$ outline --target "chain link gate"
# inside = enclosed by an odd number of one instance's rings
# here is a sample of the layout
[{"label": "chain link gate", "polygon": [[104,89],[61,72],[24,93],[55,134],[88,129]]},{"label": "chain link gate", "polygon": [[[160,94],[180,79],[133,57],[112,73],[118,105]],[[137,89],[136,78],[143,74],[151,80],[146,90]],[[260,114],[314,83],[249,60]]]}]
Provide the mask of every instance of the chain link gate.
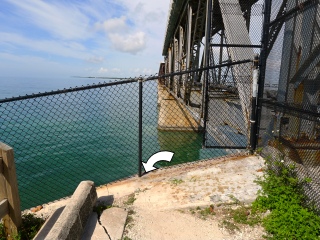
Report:
[{"label": "chain link gate", "polygon": [[[211,23],[209,55],[208,64],[215,67],[209,70],[205,76],[207,79],[207,88],[206,105],[204,137],[204,147],[209,148],[238,149],[244,149],[249,148],[250,142],[250,121],[252,113],[252,91],[253,61],[255,54],[260,53],[261,43],[262,15],[262,5],[254,1],[243,2],[241,1],[232,1],[227,3],[223,1],[216,1],[213,5],[211,17]],[[238,62],[249,58],[249,62]]]},{"label": "chain link gate", "polygon": [[[207,120],[205,131],[205,148],[244,149],[248,147],[249,116],[248,112],[244,112],[240,97],[237,88],[237,84],[246,86],[245,90],[251,93],[251,76],[249,75],[245,76],[246,73],[250,72],[252,63],[250,62],[243,64],[238,64],[230,66],[220,67],[214,70],[217,72],[221,71],[226,78],[223,84],[212,82],[210,82],[207,106],[208,109]],[[243,69],[244,75],[242,76],[236,77],[232,74],[233,68]],[[248,95],[246,100],[250,100]]]}]

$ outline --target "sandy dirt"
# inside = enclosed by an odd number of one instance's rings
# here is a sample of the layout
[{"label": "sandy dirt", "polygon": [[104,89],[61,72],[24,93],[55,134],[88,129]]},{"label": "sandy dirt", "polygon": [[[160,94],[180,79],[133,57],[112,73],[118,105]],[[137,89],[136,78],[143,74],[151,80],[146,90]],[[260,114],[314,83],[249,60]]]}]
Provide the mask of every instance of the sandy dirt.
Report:
[{"label": "sandy dirt", "polygon": [[[251,239],[262,239],[263,229],[259,227],[240,226],[240,230],[232,233],[220,225],[223,217],[219,212],[220,206],[232,205],[236,199],[243,203],[249,203],[253,201],[259,188],[254,182],[257,176],[262,176],[263,158],[254,156],[223,158],[182,165],[175,167],[157,170],[149,173],[140,178],[136,177],[103,186],[97,188],[98,198],[98,203],[111,204],[127,209],[130,213],[130,220],[123,235],[133,240],[142,240],[201,239],[208,240],[213,239],[218,240]],[[50,204],[44,205],[42,210],[38,211],[38,215],[47,216],[59,207],[65,205],[69,199],[65,199]],[[211,204],[216,214],[204,217],[194,212],[201,209],[208,208]]]}]

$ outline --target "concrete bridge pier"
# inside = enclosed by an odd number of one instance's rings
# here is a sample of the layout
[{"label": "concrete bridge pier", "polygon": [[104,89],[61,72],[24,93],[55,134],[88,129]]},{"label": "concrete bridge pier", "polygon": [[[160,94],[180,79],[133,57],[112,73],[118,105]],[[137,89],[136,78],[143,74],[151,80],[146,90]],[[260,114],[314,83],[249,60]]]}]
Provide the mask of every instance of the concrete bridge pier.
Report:
[{"label": "concrete bridge pier", "polygon": [[182,100],[180,101],[175,98],[167,89],[166,86],[158,82],[158,130],[171,131],[190,131],[199,132],[203,130],[199,120],[196,121],[195,119],[185,105]]}]

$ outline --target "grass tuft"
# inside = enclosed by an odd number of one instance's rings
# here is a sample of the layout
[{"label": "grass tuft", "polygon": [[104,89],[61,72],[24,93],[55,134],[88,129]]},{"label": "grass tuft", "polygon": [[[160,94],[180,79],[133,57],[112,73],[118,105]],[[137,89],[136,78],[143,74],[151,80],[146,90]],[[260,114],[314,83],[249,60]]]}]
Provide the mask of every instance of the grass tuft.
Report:
[{"label": "grass tuft", "polygon": [[136,199],[135,196],[135,194],[133,193],[129,195],[127,201],[123,203],[126,205],[132,205]]},{"label": "grass tuft", "polygon": [[174,178],[175,179],[170,180],[171,184],[176,186],[184,182],[182,179],[178,179]]}]

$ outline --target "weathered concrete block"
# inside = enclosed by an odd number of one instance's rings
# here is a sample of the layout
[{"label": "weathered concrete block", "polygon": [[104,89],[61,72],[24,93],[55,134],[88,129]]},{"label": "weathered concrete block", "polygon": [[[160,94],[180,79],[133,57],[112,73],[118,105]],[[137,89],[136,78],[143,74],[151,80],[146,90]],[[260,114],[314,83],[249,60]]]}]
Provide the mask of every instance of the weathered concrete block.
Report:
[{"label": "weathered concrete block", "polygon": [[69,202],[50,231],[45,239],[50,240],[57,240],[55,239],[63,240],[80,239],[88,218],[92,211],[92,209],[95,204],[97,199],[97,195],[95,187],[93,181],[82,181],[77,188],[74,193]]}]

